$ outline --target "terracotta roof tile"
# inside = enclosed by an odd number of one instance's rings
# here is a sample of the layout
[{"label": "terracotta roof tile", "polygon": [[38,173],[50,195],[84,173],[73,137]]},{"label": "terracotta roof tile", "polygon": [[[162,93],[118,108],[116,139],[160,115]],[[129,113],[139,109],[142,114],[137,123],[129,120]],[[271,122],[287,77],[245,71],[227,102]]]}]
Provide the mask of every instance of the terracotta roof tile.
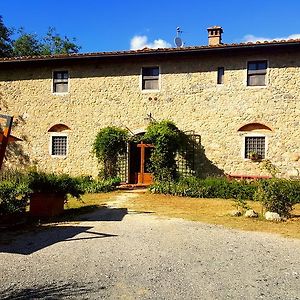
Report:
[{"label": "terracotta roof tile", "polygon": [[163,48],[153,49],[147,48],[135,50],[116,51],[102,52],[83,53],[61,54],[56,55],[34,56],[8,57],[10,58],[0,58],[0,63],[9,62],[36,61],[43,60],[55,60],[66,59],[79,58],[98,57],[131,56],[143,54],[156,54],[169,53],[194,52],[206,50],[221,49],[247,48],[249,47],[274,46],[276,45],[281,46],[293,44],[296,44],[300,46],[300,39],[290,39],[288,40],[280,40],[264,41],[237,43],[227,44],[196,46],[188,46],[180,48]]}]

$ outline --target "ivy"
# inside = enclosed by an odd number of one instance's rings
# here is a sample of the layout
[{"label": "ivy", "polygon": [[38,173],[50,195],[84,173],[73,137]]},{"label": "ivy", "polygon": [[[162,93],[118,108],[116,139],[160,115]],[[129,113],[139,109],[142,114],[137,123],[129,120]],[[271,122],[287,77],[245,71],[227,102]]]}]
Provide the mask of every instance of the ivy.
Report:
[{"label": "ivy", "polygon": [[102,169],[99,174],[101,178],[102,177],[106,179],[109,178],[113,178],[117,176],[118,168],[117,162],[120,155],[126,153],[127,148],[128,134],[126,130],[113,126],[109,126],[101,129],[98,133],[96,137],[95,141],[93,145],[93,150],[100,164],[102,164]]},{"label": "ivy", "polygon": [[143,138],[146,142],[154,145],[154,149],[150,158],[150,170],[154,175],[155,179],[158,181],[171,181],[177,177],[175,156],[182,148],[185,144],[187,138],[185,134],[180,130],[177,127],[174,123],[168,120],[162,120],[164,121],[150,123]]}]

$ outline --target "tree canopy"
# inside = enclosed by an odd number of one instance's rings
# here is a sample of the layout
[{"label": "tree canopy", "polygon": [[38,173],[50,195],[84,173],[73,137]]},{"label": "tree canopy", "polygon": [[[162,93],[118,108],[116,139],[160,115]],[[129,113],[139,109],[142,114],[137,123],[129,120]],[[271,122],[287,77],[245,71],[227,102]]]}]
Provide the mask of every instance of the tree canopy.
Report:
[{"label": "tree canopy", "polygon": [[[0,57],[25,56],[49,55],[58,54],[63,54],[78,53],[81,47],[76,44],[76,38],[70,38],[66,36],[62,37],[59,33],[57,33],[55,28],[49,27],[48,31],[44,37],[40,37],[36,34],[30,33],[25,32],[24,28],[20,28],[20,29],[16,31],[5,26],[2,16],[0,16]],[[14,34],[17,38],[12,38]]]},{"label": "tree canopy", "polygon": [[12,30],[8,29],[4,24],[2,16],[0,16],[0,57],[7,57],[12,55],[12,42],[11,38]]}]

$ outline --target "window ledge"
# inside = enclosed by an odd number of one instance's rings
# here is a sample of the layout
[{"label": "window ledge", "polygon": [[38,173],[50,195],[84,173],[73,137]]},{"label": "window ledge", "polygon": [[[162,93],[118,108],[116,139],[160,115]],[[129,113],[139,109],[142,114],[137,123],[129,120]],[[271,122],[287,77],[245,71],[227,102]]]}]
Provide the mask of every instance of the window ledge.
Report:
[{"label": "window ledge", "polygon": [[144,89],[146,90],[141,90],[141,92],[146,94],[147,93],[159,93],[160,91],[161,90],[156,90],[152,89],[154,90],[150,89]]},{"label": "window ledge", "polygon": [[58,159],[66,159],[67,157],[67,155],[51,155],[51,158]]},{"label": "window ledge", "polygon": [[56,92],[51,93],[56,96],[64,96],[69,94],[69,92],[61,92],[63,93]]},{"label": "window ledge", "polygon": [[256,86],[246,85],[246,88],[255,89],[262,89],[270,87],[267,85],[260,86]]}]

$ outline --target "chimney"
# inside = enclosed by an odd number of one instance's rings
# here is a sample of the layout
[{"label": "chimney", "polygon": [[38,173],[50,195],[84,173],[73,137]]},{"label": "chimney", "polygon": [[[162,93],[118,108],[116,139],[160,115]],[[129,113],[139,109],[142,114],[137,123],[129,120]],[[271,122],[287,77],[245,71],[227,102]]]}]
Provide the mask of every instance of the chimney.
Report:
[{"label": "chimney", "polygon": [[223,28],[219,26],[215,26],[207,28],[208,34],[208,45],[211,46],[218,45],[222,44],[222,38]]}]

